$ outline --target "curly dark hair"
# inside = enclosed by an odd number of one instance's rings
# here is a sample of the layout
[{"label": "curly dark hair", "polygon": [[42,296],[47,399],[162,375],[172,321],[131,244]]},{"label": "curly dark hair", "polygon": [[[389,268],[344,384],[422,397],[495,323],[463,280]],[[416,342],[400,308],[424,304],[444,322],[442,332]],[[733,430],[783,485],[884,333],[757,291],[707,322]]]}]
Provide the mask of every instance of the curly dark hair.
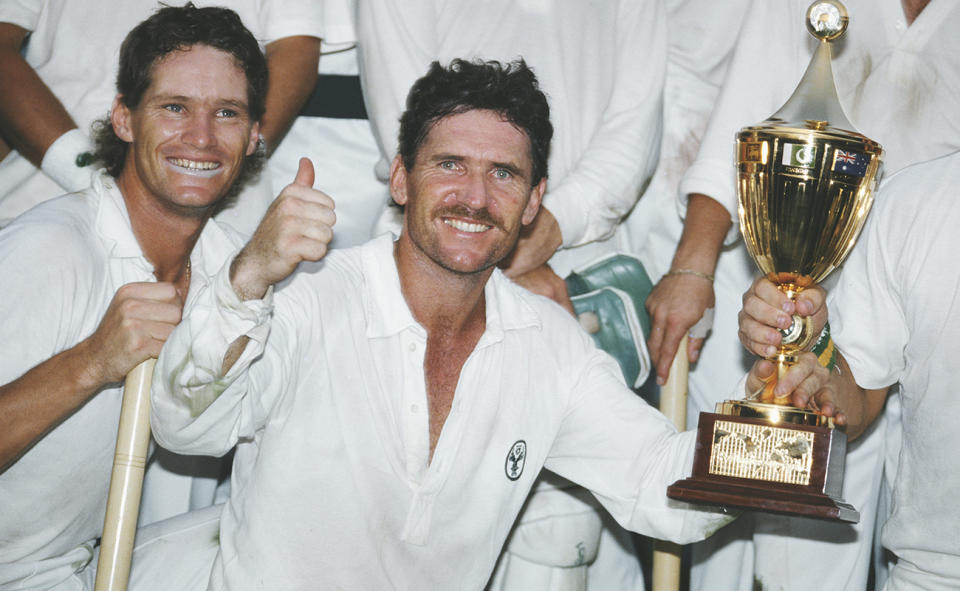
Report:
[{"label": "curly dark hair", "polygon": [[412,170],[419,149],[433,125],[443,117],[478,109],[490,110],[499,114],[507,121],[524,131],[530,141],[533,166],[532,185],[539,183],[547,174],[547,163],[553,131],[547,98],[540,89],[535,75],[522,58],[506,64],[496,61],[470,61],[455,59],[445,68],[435,61],[431,64],[428,72],[414,83],[407,97],[406,109],[400,119],[399,152],[406,170]]},{"label": "curly dark hair", "polygon": [[[124,105],[131,109],[136,109],[151,84],[154,66],[163,58],[174,51],[184,50],[196,45],[205,45],[231,54],[246,75],[249,113],[252,121],[259,121],[264,113],[268,79],[266,60],[257,41],[235,12],[229,9],[216,7],[199,8],[190,3],[181,7],[165,6],[131,30],[121,45],[119,67],[117,78],[117,91]],[[116,135],[108,117],[94,123],[93,136],[96,146],[92,161],[105,168],[115,178],[123,171],[129,145]],[[256,175],[262,169],[266,151],[259,145],[256,153],[244,159],[243,167],[229,194],[234,196],[248,179]]]}]

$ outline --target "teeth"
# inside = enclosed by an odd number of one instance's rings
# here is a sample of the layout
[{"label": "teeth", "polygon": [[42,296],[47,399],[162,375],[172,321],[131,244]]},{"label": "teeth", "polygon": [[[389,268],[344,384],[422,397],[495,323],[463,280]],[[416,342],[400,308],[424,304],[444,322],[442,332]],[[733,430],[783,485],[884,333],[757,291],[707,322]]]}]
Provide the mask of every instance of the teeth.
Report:
[{"label": "teeth", "polygon": [[170,162],[177,166],[190,169],[199,170],[212,170],[219,167],[219,163],[215,162],[204,162],[178,158],[170,158]]},{"label": "teeth", "polygon": [[491,227],[486,225],[466,222],[454,219],[445,219],[444,222],[458,230],[465,232],[476,233],[482,232],[487,230]]}]

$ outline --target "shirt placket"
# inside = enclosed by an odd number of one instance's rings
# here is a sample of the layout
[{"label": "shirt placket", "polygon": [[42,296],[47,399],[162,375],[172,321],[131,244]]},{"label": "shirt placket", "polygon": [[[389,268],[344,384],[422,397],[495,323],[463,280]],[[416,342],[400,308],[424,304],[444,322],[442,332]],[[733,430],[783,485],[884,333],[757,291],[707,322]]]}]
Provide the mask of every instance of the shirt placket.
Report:
[{"label": "shirt placket", "polygon": [[403,331],[400,336],[400,356],[403,365],[402,374],[401,402],[399,406],[397,421],[399,425],[404,453],[404,464],[408,483],[415,488],[421,484],[426,469],[429,456],[429,427],[425,380],[423,369],[426,344],[425,333],[418,327],[412,327]]}]

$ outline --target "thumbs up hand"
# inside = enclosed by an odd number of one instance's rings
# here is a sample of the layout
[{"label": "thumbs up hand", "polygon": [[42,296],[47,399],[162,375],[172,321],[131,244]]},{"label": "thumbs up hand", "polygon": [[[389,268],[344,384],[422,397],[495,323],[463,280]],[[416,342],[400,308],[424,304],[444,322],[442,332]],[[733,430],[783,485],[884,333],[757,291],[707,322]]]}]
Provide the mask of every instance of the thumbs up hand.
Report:
[{"label": "thumbs up hand", "polygon": [[324,257],[334,234],[332,228],[335,222],[334,203],[329,196],[313,187],[314,171],[312,162],[307,158],[300,158],[298,171],[293,182],[282,190],[266,212],[263,219],[248,243],[238,254],[230,266],[230,279],[235,291],[244,300],[263,298],[269,287],[290,275],[301,261],[317,261]]}]

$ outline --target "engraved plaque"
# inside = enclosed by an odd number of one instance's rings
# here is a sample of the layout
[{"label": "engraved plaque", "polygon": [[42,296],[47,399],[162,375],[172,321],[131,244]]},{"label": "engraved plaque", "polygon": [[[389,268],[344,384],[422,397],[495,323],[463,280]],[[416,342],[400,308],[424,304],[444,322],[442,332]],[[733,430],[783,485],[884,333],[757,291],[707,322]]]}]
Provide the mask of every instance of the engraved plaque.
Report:
[{"label": "engraved plaque", "polygon": [[772,426],[728,421],[717,421],[714,425],[713,447],[708,470],[710,474],[802,485],[810,484],[810,471],[813,455],[814,436],[811,432],[792,430]]}]

